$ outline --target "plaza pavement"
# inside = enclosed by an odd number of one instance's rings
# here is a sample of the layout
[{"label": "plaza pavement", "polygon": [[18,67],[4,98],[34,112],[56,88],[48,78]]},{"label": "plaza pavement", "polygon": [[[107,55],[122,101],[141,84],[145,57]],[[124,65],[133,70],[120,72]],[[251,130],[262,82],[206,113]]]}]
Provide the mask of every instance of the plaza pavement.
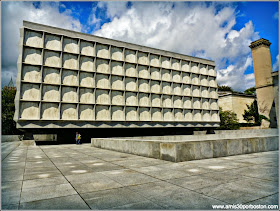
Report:
[{"label": "plaza pavement", "polygon": [[62,145],[22,146],[16,142],[2,143],[2,209],[52,209],[78,210],[87,209],[153,209],[157,210],[164,209],[212,209],[212,205],[241,204],[278,204],[278,151],[274,151],[227,157],[176,163],[90,147],[90,144],[74,145]]}]

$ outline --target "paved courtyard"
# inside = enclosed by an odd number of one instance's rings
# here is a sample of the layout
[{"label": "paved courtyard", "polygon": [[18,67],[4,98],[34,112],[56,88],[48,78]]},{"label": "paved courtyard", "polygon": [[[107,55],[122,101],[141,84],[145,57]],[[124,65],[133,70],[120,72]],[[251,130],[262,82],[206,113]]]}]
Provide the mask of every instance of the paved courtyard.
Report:
[{"label": "paved courtyard", "polygon": [[2,209],[73,209],[77,210],[88,209],[212,209],[212,205],[241,204],[278,204],[278,151],[267,152],[211,159],[176,163],[90,147],[90,144],[70,145],[18,146],[17,142],[2,143]]}]

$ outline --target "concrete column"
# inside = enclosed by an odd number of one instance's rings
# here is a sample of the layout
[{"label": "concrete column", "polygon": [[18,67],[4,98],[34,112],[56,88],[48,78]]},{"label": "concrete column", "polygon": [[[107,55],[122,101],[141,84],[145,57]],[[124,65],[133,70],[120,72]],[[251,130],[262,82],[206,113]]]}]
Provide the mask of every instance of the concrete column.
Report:
[{"label": "concrete column", "polygon": [[36,145],[35,142],[34,138],[33,133],[26,131],[25,131],[22,142],[22,144],[28,146],[32,146]]}]

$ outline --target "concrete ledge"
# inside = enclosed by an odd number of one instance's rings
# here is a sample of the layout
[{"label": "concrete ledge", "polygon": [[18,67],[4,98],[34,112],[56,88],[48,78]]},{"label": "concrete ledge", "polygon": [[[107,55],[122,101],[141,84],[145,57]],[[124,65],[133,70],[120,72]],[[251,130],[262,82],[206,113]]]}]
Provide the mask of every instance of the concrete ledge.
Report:
[{"label": "concrete ledge", "polygon": [[[221,157],[244,154],[278,150],[279,148],[279,137],[275,131],[268,130],[268,131],[263,130],[261,134],[247,134],[243,137],[235,132],[231,134],[231,139],[227,133],[227,135],[221,134],[216,135],[180,136],[180,141],[168,140],[166,136],[156,137],[152,141],[151,137],[144,137],[126,138],[91,138],[91,146],[106,149],[154,158],[170,161],[177,162]],[[174,135],[174,139],[176,139]]]}]

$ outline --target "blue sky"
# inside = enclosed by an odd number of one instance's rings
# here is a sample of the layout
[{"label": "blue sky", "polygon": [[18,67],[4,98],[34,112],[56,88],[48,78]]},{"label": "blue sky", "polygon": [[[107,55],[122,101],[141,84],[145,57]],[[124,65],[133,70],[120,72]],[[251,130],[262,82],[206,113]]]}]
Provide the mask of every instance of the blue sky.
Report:
[{"label": "blue sky", "polygon": [[272,43],[271,48],[272,63],[274,70],[279,70],[279,42],[278,38],[279,20],[279,6],[277,1],[271,2],[66,2],[2,2],[1,14],[2,22],[2,87],[8,83],[11,77],[16,78],[17,45],[19,36],[19,29],[22,25],[22,21],[26,20],[96,35],[138,44],[214,60],[217,67],[217,80],[220,85],[229,85],[240,92],[254,85],[253,64],[250,50],[248,46],[251,42],[260,38],[268,39]]},{"label": "blue sky", "polygon": [[[276,2],[246,2],[242,3],[238,3],[237,9],[241,11],[242,16],[237,19],[238,21],[234,28],[240,29],[248,20],[252,20],[254,25],[255,31],[259,32],[259,37],[267,39],[273,44],[270,47],[271,51],[272,63],[273,65],[276,61],[276,57],[279,53],[279,4]],[[254,72],[252,67],[245,72],[250,73]]]}]

